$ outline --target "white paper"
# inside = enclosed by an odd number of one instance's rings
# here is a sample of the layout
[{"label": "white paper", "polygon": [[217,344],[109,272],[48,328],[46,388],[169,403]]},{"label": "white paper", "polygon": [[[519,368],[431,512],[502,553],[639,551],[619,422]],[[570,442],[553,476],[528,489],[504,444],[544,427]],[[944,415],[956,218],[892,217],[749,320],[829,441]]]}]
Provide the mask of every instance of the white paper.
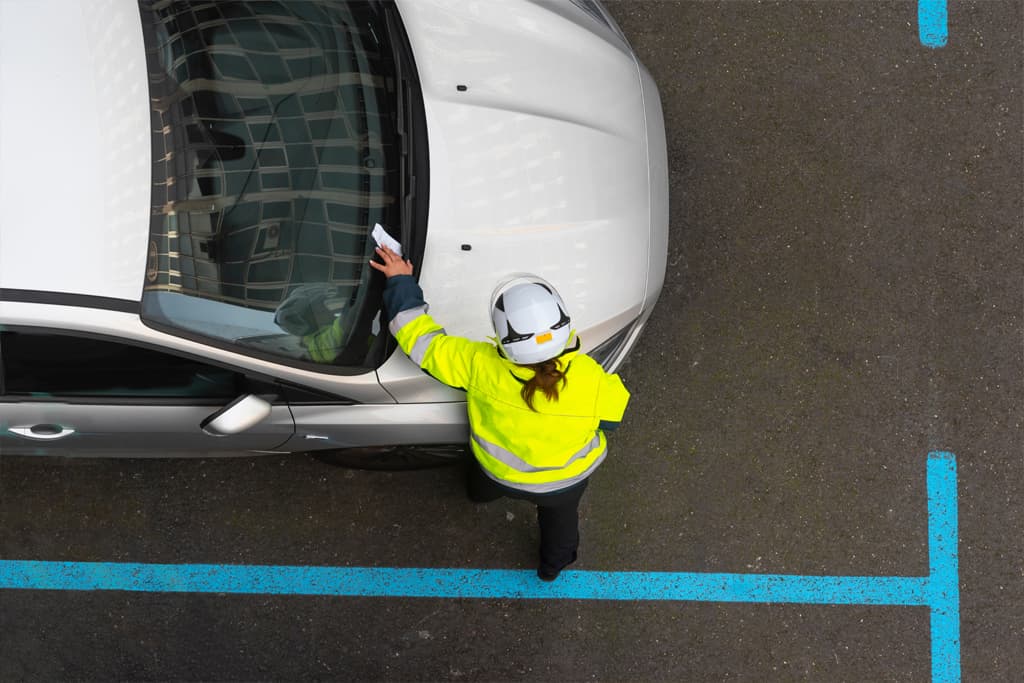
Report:
[{"label": "white paper", "polygon": [[402,255],[402,247],[400,243],[388,234],[380,224],[376,223],[372,232],[372,236],[376,242],[378,246],[386,246],[401,257]]}]

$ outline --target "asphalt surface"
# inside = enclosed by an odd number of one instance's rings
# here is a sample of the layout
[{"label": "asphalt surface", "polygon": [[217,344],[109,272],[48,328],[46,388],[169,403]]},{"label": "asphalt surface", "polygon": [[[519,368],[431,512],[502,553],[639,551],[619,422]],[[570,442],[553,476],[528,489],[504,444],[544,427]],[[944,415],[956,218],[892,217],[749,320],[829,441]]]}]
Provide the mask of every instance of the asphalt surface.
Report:
[{"label": "asphalt surface", "polygon": [[[917,40],[916,2],[620,2],[610,7],[660,86],[668,128],[673,230],[665,290],[643,340],[621,372],[634,397],[631,408],[583,502],[580,570],[714,572],[917,577],[928,573],[925,461],[930,450],[949,450],[958,456],[962,667],[964,681],[1018,681],[1024,668],[1024,540],[1022,519],[1024,368],[1024,97],[1024,5],[1018,0],[951,3],[948,46],[928,50]],[[0,590],[0,679],[267,680],[811,680],[830,681],[929,680],[929,610],[921,607],[254,596]],[[0,459],[0,559],[398,567],[532,568],[537,537],[531,508],[515,500],[475,506],[464,499],[458,468],[392,473],[343,470],[298,456],[210,461]]]}]

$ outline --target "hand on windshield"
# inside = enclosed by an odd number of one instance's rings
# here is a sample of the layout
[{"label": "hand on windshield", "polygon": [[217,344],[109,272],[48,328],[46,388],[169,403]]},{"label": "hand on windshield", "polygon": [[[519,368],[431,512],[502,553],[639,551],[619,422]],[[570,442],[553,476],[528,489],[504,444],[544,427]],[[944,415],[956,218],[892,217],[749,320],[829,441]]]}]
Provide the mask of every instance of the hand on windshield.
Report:
[{"label": "hand on windshield", "polygon": [[379,263],[374,260],[370,260],[370,265],[374,268],[382,272],[389,278],[398,275],[413,275],[413,267],[410,261],[404,260],[392,250],[386,247],[377,247],[375,251],[384,263]]}]

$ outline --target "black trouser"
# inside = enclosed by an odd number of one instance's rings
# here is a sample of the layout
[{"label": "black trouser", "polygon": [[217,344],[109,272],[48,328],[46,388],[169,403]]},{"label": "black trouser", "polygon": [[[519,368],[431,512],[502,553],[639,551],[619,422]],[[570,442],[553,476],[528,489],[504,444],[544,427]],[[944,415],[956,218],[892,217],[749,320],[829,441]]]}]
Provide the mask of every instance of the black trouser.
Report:
[{"label": "black trouser", "polygon": [[540,547],[540,569],[557,572],[576,559],[579,542],[578,515],[578,505],[588,483],[586,479],[570,487],[543,494],[525,492],[499,484],[485,474],[478,463],[474,460],[470,465],[466,490],[471,501],[482,503],[488,502],[504,497],[526,500],[536,505],[541,538]]}]

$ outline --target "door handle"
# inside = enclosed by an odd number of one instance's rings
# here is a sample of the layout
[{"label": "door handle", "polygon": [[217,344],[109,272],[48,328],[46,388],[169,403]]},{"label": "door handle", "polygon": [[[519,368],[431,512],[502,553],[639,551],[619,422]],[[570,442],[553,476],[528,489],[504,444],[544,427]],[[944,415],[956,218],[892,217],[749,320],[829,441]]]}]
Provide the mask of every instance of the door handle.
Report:
[{"label": "door handle", "polygon": [[10,432],[19,436],[33,440],[50,441],[61,439],[69,436],[75,433],[75,429],[67,428],[53,424],[37,424],[37,425],[13,427],[8,428]]}]

